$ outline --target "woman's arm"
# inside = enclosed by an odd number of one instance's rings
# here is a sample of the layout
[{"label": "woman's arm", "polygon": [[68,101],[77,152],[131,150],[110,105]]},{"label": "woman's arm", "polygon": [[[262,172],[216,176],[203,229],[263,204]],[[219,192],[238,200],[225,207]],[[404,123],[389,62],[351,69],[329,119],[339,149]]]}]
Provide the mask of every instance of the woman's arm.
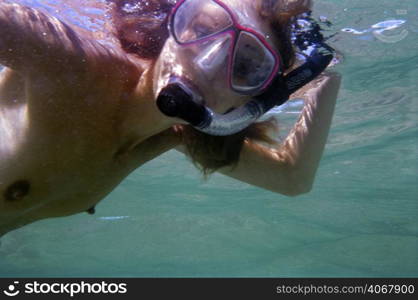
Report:
[{"label": "woman's arm", "polygon": [[327,73],[313,83],[314,87],[309,89],[304,95],[305,105],[299,119],[283,144],[271,149],[251,141],[245,141],[238,165],[232,171],[228,168],[221,169],[221,173],[256,186],[286,195],[293,196],[308,192],[312,187],[317,169],[325,146],[331,123],[341,79],[339,73]]},{"label": "woman's arm", "polygon": [[58,64],[63,72],[67,68],[73,68],[74,64],[79,65],[80,58],[84,55],[81,41],[75,32],[68,26],[53,17],[44,14],[32,8],[14,4],[0,3],[0,63],[15,70],[40,70],[47,67],[53,66],[57,68]]},{"label": "woman's arm", "polygon": [[130,64],[123,52],[109,46],[105,47],[99,43],[80,34],[68,25],[56,18],[45,14],[35,9],[17,4],[7,4],[0,1],[0,64],[19,71],[33,71],[38,72],[42,71],[46,74],[67,74],[71,72],[91,71],[96,66],[120,66],[119,70],[123,69],[122,65],[126,66]]}]

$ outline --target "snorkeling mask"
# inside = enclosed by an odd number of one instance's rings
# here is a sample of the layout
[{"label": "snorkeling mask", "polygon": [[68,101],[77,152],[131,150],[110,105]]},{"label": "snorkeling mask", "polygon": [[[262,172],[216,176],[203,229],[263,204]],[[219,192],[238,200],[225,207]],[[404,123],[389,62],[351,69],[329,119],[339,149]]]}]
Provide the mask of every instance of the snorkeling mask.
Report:
[{"label": "snorkeling mask", "polygon": [[226,136],[236,133],[246,128],[275,106],[285,103],[291,94],[315,78],[326,68],[333,58],[333,54],[313,51],[304,64],[284,77],[281,71],[281,57],[269,44],[263,35],[250,28],[240,24],[238,15],[222,2],[218,0],[181,0],[172,11],[169,26],[170,33],[179,47],[194,47],[199,49],[198,54],[191,58],[199,70],[209,78],[214,78],[220,67],[224,66],[226,61],[228,84],[233,91],[240,94],[253,96],[253,99],[244,105],[225,114],[217,114],[201,103],[199,94],[185,82],[178,78],[174,78],[161,91],[157,99],[157,106],[166,116],[181,118],[197,129],[210,135]]}]

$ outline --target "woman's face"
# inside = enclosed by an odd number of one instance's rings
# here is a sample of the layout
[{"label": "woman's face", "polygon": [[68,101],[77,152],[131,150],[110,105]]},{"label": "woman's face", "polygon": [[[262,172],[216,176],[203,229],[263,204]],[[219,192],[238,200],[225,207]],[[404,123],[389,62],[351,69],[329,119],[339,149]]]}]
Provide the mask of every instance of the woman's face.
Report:
[{"label": "woman's face", "polygon": [[[179,45],[173,36],[169,37],[157,62],[154,77],[154,92],[156,96],[164,88],[172,77],[180,78],[198,93],[202,98],[205,105],[218,113],[224,113],[231,109],[242,105],[250,100],[251,96],[243,95],[231,89],[229,77],[229,63],[231,54],[232,38],[231,34],[225,34],[204,42],[190,45]],[[258,32],[269,45],[277,52],[276,42],[267,22],[258,14],[254,0],[224,0],[223,2],[233,11],[238,18],[239,23]],[[199,14],[194,16],[193,20],[194,28],[199,25],[198,32],[203,34],[206,29],[215,30],[219,24],[226,23],[223,12],[212,5],[208,5],[206,10],[201,10]],[[258,56],[250,46],[240,53],[242,63],[250,59],[257,60]],[[182,38],[189,39],[197,34],[184,31]],[[241,64],[234,67],[245,71],[246,63]],[[236,78],[237,82],[245,82],[246,78]],[[212,3],[208,0],[199,0],[207,2]],[[251,77],[246,80],[251,82]]]}]

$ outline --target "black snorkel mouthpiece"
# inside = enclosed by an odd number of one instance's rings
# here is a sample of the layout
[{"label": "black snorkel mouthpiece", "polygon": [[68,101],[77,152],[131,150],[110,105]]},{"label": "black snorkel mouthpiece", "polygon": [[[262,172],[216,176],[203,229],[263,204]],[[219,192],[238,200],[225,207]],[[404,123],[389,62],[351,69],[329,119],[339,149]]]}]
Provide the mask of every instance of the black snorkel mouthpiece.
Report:
[{"label": "black snorkel mouthpiece", "polygon": [[306,59],[305,63],[285,76],[278,74],[266,91],[244,105],[226,114],[217,114],[199,102],[195,92],[179,79],[173,81],[163,88],[157,99],[157,105],[161,111],[167,116],[180,118],[186,121],[197,129],[210,135],[221,136],[225,136],[234,134],[244,129],[253,123],[264,114],[275,106],[280,106],[289,100],[290,95],[314,79],[325,70],[333,58],[333,54],[329,52],[322,53],[316,50]]},{"label": "black snorkel mouthpiece", "polygon": [[202,128],[206,127],[211,121],[211,112],[203,105],[194,100],[195,98],[191,91],[185,85],[178,81],[168,84],[160,93],[157,99],[157,105],[161,112],[165,114],[166,116],[179,118],[184,120],[195,127]]}]

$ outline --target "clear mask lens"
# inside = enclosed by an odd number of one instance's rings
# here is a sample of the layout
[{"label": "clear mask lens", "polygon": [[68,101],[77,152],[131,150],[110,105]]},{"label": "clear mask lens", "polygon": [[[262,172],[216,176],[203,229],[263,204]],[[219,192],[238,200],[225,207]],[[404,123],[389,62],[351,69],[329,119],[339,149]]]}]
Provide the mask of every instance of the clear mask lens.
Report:
[{"label": "clear mask lens", "polygon": [[270,53],[258,38],[249,32],[241,32],[235,50],[233,62],[232,79],[232,87],[238,91],[247,92],[262,87],[266,81],[270,78],[275,66],[275,58],[272,53]]},{"label": "clear mask lens", "polygon": [[188,43],[198,41],[220,32],[232,26],[233,22],[227,11],[215,2],[211,1],[205,1],[197,0],[195,1],[185,1],[177,10],[174,16],[173,23],[173,32],[177,40],[181,43]]}]

